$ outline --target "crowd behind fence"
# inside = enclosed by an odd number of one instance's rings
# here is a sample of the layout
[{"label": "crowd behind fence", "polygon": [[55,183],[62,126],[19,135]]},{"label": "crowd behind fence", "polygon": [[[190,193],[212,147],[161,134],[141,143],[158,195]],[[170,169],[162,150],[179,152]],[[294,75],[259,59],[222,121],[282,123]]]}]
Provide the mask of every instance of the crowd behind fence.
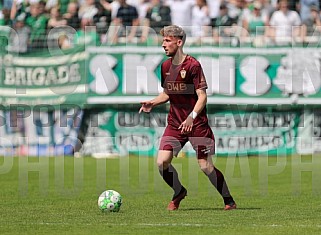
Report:
[{"label": "crowd behind fence", "polygon": [[62,49],[67,49],[78,44],[88,44],[92,45],[130,43],[150,45],[159,44],[160,40],[158,34],[161,28],[167,25],[174,24],[184,27],[189,37],[187,43],[194,45],[224,45],[237,46],[243,44],[254,46],[275,46],[312,44],[317,46],[320,40],[321,26],[319,6],[319,0],[199,0],[2,0],[0,15],[0,50],[21,53],[44,49],[50,47],[58,47]]}]

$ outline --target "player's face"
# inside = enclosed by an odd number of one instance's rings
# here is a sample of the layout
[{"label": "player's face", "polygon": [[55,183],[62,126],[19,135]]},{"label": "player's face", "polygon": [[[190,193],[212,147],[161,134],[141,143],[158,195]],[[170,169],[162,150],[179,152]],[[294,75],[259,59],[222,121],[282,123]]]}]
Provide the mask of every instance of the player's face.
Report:
[{"label": "player's face", "polygon": [[164,48],[165,52],[165,53],[168,57],[172,57],[175,56],[176,53],[182,40],[176,38],[171,36],[164,36],[163,39],[162,47]]}]

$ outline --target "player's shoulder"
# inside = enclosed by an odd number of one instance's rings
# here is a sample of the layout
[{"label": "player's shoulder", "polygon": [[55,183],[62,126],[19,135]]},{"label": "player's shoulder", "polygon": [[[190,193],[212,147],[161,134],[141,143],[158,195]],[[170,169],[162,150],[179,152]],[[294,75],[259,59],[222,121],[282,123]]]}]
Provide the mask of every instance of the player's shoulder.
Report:
[{"label": "player's shoulder", "polygon": [[193,67],[194,66],[201,66],[200,62],[194,57],[190,55],[187,55],[186,61]]},{"label": "player's shoulder", "polygon": [[162,64],[162,67],[170,67],[171,65],[171,58],[166,59]]}]

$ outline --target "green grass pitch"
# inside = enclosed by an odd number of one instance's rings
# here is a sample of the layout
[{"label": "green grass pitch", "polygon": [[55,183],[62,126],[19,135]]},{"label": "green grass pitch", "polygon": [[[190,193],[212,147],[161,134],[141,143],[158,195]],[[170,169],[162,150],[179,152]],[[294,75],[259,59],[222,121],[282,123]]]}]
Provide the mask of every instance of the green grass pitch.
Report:
[{"label": "green grass pitch", "polygon": [[[103,159],[62,157],[40,158],[14,157],[0,158],[0,214],[0,234],[140,234],[245,234],[321,234],[321,156],[257,157],[222,157],[214,158],[216,166],[225,173],[231,191],[238,205],[238,210],[223,211],[223,202],[199,168],[194,157],[173,159],[174,164],[180,174],[181,180],[188,190],[188,196],[182,202],[178,211],[167,211],[166,207],[172,195],[172,191],[161,179],[155,166],[155,158],[130,156],[116,159]],[[123,204],[119,213],[103,213],[98,210],[97,201],[99,194],[106,189],[117,190],[123,197]]]}]

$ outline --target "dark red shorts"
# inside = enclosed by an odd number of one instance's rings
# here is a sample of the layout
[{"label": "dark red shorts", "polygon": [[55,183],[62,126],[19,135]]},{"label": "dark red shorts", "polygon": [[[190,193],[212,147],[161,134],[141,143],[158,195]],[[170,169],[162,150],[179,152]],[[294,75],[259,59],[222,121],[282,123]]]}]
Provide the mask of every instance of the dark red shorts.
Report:
[{"label": "dark red shorts", "polygon": [[190,142],[196,152],[198,159],[207,159],[207,157],[215,153],[215,141],[213,132],[209,126],[203,126],[193,127],[192,132],[187,135],[181,133],[181,131],[174,127],[168,125],[165,130],[160,142],[159,150],[165,150],[172,151],[174,156],[177,156],[179,152],[189,140]]}]

